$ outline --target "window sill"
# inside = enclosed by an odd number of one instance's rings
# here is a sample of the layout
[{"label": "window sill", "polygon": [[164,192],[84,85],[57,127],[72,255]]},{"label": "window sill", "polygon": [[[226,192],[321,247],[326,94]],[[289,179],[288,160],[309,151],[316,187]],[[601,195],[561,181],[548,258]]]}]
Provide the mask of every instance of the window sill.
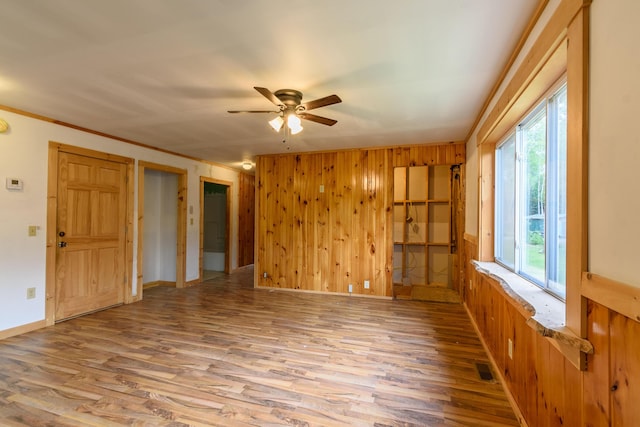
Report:
[{"label": "window sill", "polygon": [[539,334],[550,339],[559,350],[573,361],[574,355],[569,353],[578,350],[583,353],[593,354],[593,346],[589,341],[578,336],[565,326],[566,307],[564,303],[521,277],[496,263],[490,262],[482,262],[473,260],[474,268],[480,273],[490,277],[499,283],[503,290],[515,303],[527,318],[526,323]]}]

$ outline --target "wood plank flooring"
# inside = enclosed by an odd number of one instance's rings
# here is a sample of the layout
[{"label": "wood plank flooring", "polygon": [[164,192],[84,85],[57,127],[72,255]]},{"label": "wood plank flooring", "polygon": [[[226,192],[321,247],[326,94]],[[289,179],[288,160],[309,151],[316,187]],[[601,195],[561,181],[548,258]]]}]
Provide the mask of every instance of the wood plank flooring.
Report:
[{"label": "wood plank flooring", "polygon": [[410,301],[398,301],[256,289],[252,288],[253,269],[249,268],[185,289],[158,287],[145,291],[143,301],[74,319],[45,329],[0,341],[0,425],[9,426],[278,426],[514,426],[518,424],[499,383],[480,380],[474,363],[489,361],[461,305]]}]

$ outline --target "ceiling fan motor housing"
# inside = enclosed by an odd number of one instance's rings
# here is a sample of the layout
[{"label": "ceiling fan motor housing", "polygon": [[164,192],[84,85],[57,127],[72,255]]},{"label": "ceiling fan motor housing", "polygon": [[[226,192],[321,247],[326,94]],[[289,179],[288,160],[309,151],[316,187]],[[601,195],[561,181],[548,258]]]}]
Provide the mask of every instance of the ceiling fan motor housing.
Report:
[{"label": "ceiling fan motor housing", "polygon": [[274,92],[274,94],[277,98],[281,100],[283,104],[289,108],[293,108],[294,109],[301,104],[303,94],[299,91],[290,89],[281,89]]}]

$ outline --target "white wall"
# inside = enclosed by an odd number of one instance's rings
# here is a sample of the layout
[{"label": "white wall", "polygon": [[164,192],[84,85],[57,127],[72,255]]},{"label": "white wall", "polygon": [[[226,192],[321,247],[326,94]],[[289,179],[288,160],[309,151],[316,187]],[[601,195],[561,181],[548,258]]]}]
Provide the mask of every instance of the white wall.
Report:
[{"label": "white wall", "polygon": [[145,169],[144,191],[143,270],[143,283],[162,281],[176,282],[177,233],[178,207],[177,203],[178,187],[178,175],[171,173]]},{"label": "white wall", "polygon": [[[46,214],[47,142],[47,129],[54,125],[42,126],[32,130],[22,138],[18,136],[28,119],[21,118],[14,120],[15,116],[0,111],[0,117],[6,120],[10,126],[8,133],[0,134],[0,330],[44,319],[45,289]],[[9,192],[4,185],[7,177],[23,179],[24,185],[23,192]],[[36,237],[28,237],[28,225],[36,225],[40,227]],[[36,299],[26,300],[26,290],[30,287],[36,287]]]},{"label": "white wall", "polygon": [[589,271],[614,280],[640,287],[640,275],[637,270],[640,263],[640,153],[640,131],[637,127],[640,116],[640,4],[637,0],[595,0],[591,7],[590,93],[589,204]]},{"label": "white wall", "polygon": [[225,271],[225,252],[203,252],[203,269],[210,271],[219,271],[217,272]]},{"label": "white wall", "polygon": [[[238,238],[238,172],[228,169],[144,148],[0,110],[0,116],[10,124],[10,131],[0,135],[0,237],[2,244],[0,248],[0,331],[38,321],[44,319],[46,223],[47,169],[48,142],[53,141],[180,168],[188,170],[187,204],[193,207],[193,214],[187,214],[187,240],[186,281],[194,280],[199,277],[199,196],[200,175],[232,182],[231,251],[232,269],[237,268]],[[4,184],[6,177],[19,178],[24,181],[24,190],[20,192],[8,192]],[[133,278],[137,277],[137,224],[134,220],[134,246]],[[36,237],[27,237],[28,225],[36,225],[40,227]],[[27,300],[25,292],[28,287],[36,287],[36,299]],[[137,173],[134,173],[136,191],[134,203],[134,218],[137,218]],[[133,284],[132,294],[137,294],[136,280],[132,280]]]}]

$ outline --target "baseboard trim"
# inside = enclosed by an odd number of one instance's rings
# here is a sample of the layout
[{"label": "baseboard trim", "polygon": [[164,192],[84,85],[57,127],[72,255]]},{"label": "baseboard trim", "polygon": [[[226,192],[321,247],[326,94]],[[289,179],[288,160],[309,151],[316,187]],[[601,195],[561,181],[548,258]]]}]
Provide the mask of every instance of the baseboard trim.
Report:
[{"label": "baseboard trim", "polygon": [[143,290],[159,286],[174,287],[176,287],[176,282],[174,281],[164,281],[158,280],[160,281],[156,281],[148,282],[143,284]]},{"label": "baseboard trim", "polygon": [[185,287],[189,287],[202,283],[201,277],[193,280],[185,282]]},{"label": "baseboard trim", "polygon": [[0,331],[0,340],[29,332],[46,327],[46,320],[45,319],[38,321],[19,326]]},{"label": "baseboard trim", "polygon": [[300,289],[282,288],[263,286],[254,286],[254,288],[272,291],[295,292],[307,293],[311,294],[345,296],[351,297],[366,298],[379,299],[392,300],[393,297],[386,296],[372,295],[352,293],[334,292],[329,292],[312,290]]}]

